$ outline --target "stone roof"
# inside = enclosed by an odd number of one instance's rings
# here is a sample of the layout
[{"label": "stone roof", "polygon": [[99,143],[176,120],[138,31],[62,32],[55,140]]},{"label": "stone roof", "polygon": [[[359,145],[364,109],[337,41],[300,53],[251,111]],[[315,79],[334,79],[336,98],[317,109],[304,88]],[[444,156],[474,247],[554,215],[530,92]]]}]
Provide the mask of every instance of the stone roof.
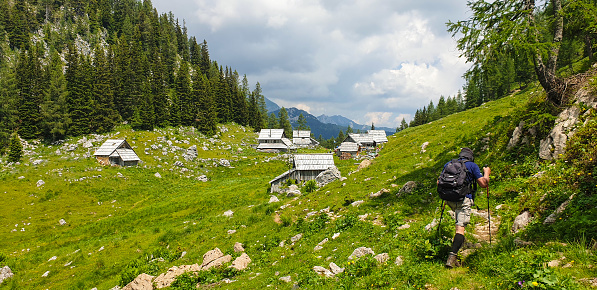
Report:
[{"label": "stone roof", "polygon": [[110,156],[115,150],[119,148],[126,147],[130,148],[130,144],[129,146],[125,139],[108,139],[98,148],[94,154],[94,156]]},{"label": "stone roof", "polygon": [[294,157],[294,168],[297,170],[325,170],[331,167],[335,166],[332,154],[326,153],[321,154],[296,154]]},{"label": "stone roof", "polygon": [[342,142],[338,148],[339,151],[342,152],[358,152],[358,149],[359,147],[357,143],[349,142]]},{"label": "stone roof", "polygon": [[259,135],[258,140],[279,140],[286,136],[284,134],[284,129],[262,129]]},{"label": "stone roof", "polygon": [[293,139],[296,138],[310,138],[311,132],[312,131],[306,130],[293,130]]},{"label": "stone roof", "polygon": [[386,132],[383,130],[368,130],[368,135],[372,137],[375,142],[379,143],[383,143],[388,142],[388,140],[386,136]]},{"label": "stone roof", "polygon": [[120,148],[122,149],[117,149],[109,156],[112,157],[116,157],[120,156],[121,159],[126,162],[127,161],[140,161],[140,159],[134,151],[134,150],[126,148]]}]

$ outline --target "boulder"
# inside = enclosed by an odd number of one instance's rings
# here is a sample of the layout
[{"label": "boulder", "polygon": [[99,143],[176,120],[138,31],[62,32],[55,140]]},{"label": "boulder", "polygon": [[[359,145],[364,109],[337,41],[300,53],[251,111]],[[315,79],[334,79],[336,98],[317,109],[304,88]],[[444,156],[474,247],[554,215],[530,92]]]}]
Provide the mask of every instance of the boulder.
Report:
[{"label": "boulder", "polygon": [[421,147],[421,151],[419,152],[424,153],[426,152],[426,148],[429,144],[429,142],[424,142]]},{"label": "boulder", "polygon": [[372,163],[369,159],[366,159],[362,161],[359,165],[357,169],[357,171],[362,169],[365,168],[369,167]]},{"label": "boulder", "polygon": [[228,217],[232,217],[234,213],[232,210],[229,210],[225,212],[224,211],[223,216]]},{"label": "boulder", "polygon": [[551,214],[547,217],[543,223],[545,225],[547,225],[555,223],[557,219],[560,215],[567,207],[573,198],[574,198],[575,194],[572,194],[569,198],[569,199],[564,202]]},{"label": "boulder", "polygon": [[404,261],[403,262],[403,258],[402,256],[398,256],[395,261],[395,265],[399,266],[403,265]]},{"label": "boulder", "polygon": [[160,173],[157,172],[153,175],[157,178],[162,178],[160,174]]},{"label": "boulder", "polygon": [[166,288],[164,287],[169,287],[174,280],[179,276],[185,273],[185,270],[176,266],[169,268],[167,272],[161,274],[153,281],[157,289]]},{"label": "boulder", "polygon": [[272,203],[279,202],[279,200],[276,196],[272,195],[271,194],[270,199],[268,203]]},{"label": "boulder", "polygon": [[280,277],[279,280],[284,282],[288,283],[292,282],[291,276],[282,276],[284,277]]},{"label": "boulder", "polygon": [[509,150],[516,146],[519,142],[521,138],[523,131],[525,123],[524,121],[521,121],[518,126],[519,127],[516,127],[513,133],[512,137],[509,141],[508,145],[507,146],[507,150]]},{"label": "boulder", "polygon": [[44,185],[46,183],[44,181],[40,179],[41,180],[38,180],[36,184],[38,186],[36,187],[40,187]]},{"label": "boulder", "polygon": [[184,167],[184,165],[181,161],[177,161],[175,162],[174,162],[173,166],[180,167]]},{"label": "boulder", "polygon": [[209,180],[207,176],[205,175],[200,175],[202,176],[198,176],[196,179],[197,181],[206,182]]},{"label": "boulder", "polygon": [[241,256],[238,257],[233,261],[231,266],[230,267],[234,268],[239,271],[246,269],[251,262],[251,260],[249,256],[245,253],[242,253]]},{"label": "boulder", "polygon": [[64,219],[60,219],[59,222],[60,225],[63,226],[67,224],[67,223]]},{"label": "boulder", "polygon": [[362,247],[358,247],[360,248],[355,249],[351,255],[347,258],[350,260],[356,259],[366,255],[375,255],[374,251],[370,248]]},{"label": "boulder", "polygon": [[426,225],[424,229],[428,232],[429,232],[435,228],[438,224],[438,220],[434,218],[432,222]]},{"label": "boulder", "polygon": [[358,200],[360,201],[356,201],[350,204],[352,205],[350,206],[357,207],[364,203],[364,201],[362,200]]},{"label": "boulder", "polygon": [[383,253],[375,256],[374,259],[377,260],[381,265],[389,260],[389,254],[387,253]]},{"label": "boulder", "polygon": [[523,212],[523,213],[516,217],[513,223],[512,228],[512,232],[517,233],[522,230],[529,224],[531,220],[531,216],[530,212],[526,211]]},{"label": "boulder", "polygon": [[197,147],[196,145],[192,145],[192,146],[188,148],[183,156],[184,159],[188,161],[192,161],[193,160],[198,156]]},{"label": "boulder", "polygon": [[329,267],[331,272],[335,275],[339,274],[340,273],[344,272],[345,268],[341,268],[334,263],[332,262],[330,262]]},{"label": "boulder", "polygon": [[144,273],[138,276],[131,282],[125,286],[122,290],[153,290],[153,286],[152,281],[154,277]]},{"label": "boulder", "polygon": [[287,197],[292,197],[301,195],[301,194],[300,190],[299,190],[297,185],[293,184],[294,185],[290,185],[287,191],[286,190]]},{"label": "boulder", "polygon": [[225,159],[221,159],[219,162],[219,165],[222,166],[226,167],[230,167],[230,163],[229,161]]},{"label": "boulder", "polygon": [[314,266],[313,269],[317,274],[328,278],[334,277],[334,274],[329,270],[323,267],[319,266]]},{"label": "boulder", "polygon": [[318,187],[322,187],[332,182],[341,178],[342,177],[340,172],[337,168],[337,167],[333,166],[322,172],[318,174],[318,176],[314,179],[317,183]]},{"label": "boulder", "polygon": [[213,250],[209,251],[204,254],[203,258],[203,262],[201,266],[202,271],[203,270],[207,270],[213,267],[219,267],[226,263],[230,262],[232,260],[232,256],[228,255],[224,256],[222,252],[217,248]]},{"label": "boulder", "polygon": [[390,190],[383,188],[382,189],[375,193],[371,193],[369,194],[369,198],[374,198],[382,196],[385,193],[389,193],[390,191]]},{"label": "boulder", "polygon": [[235,242],[234,248],[234,252],[244,252],[245,250],[242,244],[237,242],[236,244]]},{"label": "boulder", "polygon": [[13,277],[13,275],[14,275],[12,271],[8,266],[4,266],[4,267],[0,269],[0,284],[6,279]]},{"label": "boulder", "polygon": [[302,233],[300,234],[298,234],[294,236],[291,238],[291,242],[294,243],[300,240],[302,237],[303,236]]},{"label": "boulder", "polygon": [[399,196],[404,193],[408,194],[412,193],[415,188],[416,188],[417,184],[415,181],[408,181],[408,182],[404,184],[404,185],[400,190],[397,195],[398,196]]}]

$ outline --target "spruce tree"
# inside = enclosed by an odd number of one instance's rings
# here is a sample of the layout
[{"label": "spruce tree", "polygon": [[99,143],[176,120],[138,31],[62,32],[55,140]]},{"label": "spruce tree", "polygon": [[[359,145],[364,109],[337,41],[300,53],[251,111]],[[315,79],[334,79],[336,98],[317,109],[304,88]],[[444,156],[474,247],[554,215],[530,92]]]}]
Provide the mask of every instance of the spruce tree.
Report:
[{"label": "spruce tree", "polygon": [[63,63],[57,51],[52,51],[50,63],[46,68],[49,79],[49,84],[44,96],[44,101],[41,106],[41,116],[43,120],[41,128],[43,138],[51,142],[65,138],[71,122],[68,112],[67,97],[68,95],[66,79],[63,73]]},{"label": "spruce tree", "polygon": [[307,121],[303,114],[302,113],[298,116],[297,125],[297,129],[300,130],[310,130],[310,128],[307,123]]},{"label": "spruce tree", "polygon": [[214,135],[217,131],[217,114],[215,104],[211,90],[210,83],[206,75],[199,73],[195,73],[193,80],[193,93],[198,101],[195,122],[195,126],[199,131],[208,136]]},{"label": "spruce tree", "polygon": [[284,129],[284,133],[288,139],[292,137],[292,126],[289,120],[288,114],[285,108],[283,107],[282,107],[278,114],[279,123],[279,127],[280,129]]},{"label": "spruce tree", "polygon": [[115,107],[113,90],[112,85],[113,83],[109,60],[104,50],[98,47],[95,51],[95,57],[93,69],[93,77],[92,92],[93,108],[91,119],[92,131],[102,134],[108,132],[114,128],[120,119],[120,117]]},{"label": "spruce tree", "polygon": [[278,128],[279,124],[280,124],[278,119],[274,113],[272,113],[269,115],[268,122],[268,128],[273,129]]},{"label": "spruce tree", "polygon": [[11,139],[9,150],[8,159],[9,162],[19,162],[22,157],[23,152],[23,148],[19,137],[16,133],[14,133],[12,138]]}]

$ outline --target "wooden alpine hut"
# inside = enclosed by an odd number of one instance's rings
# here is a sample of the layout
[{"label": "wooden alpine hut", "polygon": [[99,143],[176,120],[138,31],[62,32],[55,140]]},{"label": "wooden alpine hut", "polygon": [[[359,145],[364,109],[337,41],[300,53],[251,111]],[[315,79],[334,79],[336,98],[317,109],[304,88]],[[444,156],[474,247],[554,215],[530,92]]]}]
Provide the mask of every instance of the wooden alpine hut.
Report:
[{"label": "wooden alpine hut", "polygon": [[311,137],[311,131],[305,130],[293,130],[293,138],[292,140],[293,144],[299,147],[304,147],[315,146],[319,145],[319,142]]},{"label": "wooden alpine hut", "polygon": [[331,153],[323,153],[319,154],[298,154],[294,155],[293,163],[292,164],[293,168],[287,171],[270,181],[271,188],[270,192],[277,192],[283,184],[285,182],[289,179],[293,179],[302,182],[315,179],[320,173],[332,167],[335,167],[333,156]]},{"label": "wooden alpine hut", "polygon": [[140,160],[140,159],[132,148],[125,139],[108,139],[97,149],[94,155],[100,164],[105,165],[133,166],[136,166]]},{"label": "wooden alpine hut", "polygon": [[296,148],[289,139],[285,135],[283,129],[261,129],[258,139],[259,144],[258,144],[257,148],[258,150],[286,152]]}]

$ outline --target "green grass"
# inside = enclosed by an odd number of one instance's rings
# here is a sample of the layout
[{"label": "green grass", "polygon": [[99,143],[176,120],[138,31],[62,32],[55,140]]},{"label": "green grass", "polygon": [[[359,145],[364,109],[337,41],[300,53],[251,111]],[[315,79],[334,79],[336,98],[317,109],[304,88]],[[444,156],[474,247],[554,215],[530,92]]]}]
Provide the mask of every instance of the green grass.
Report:
[{"label": "green grass", "polygon": [[[286,162],[272,154],[259,153],[250,147],[257,135],[240,126],[227,124],[228,131],[211,140],[186,127],[135,132],[125,125],[109,138],[126,138],[143,160],[143,164],[134,168],[100,167],[93,158],[83,158],[87,150],[80,146],[72,154],[55,155],[58,146],[36,145],[36,156],[25,156],[21,165],[0,167],[0,231],[4,240],[0,245],[0,266],[9,265],[16,275],[0,285],[2,289],[109,289],[117,285],[123,286],[142,272],[157,276],[172,266],[201,263],[203,254],[216,247],[236,258],[233,248],[235,242],[242,242],[252,262],[247,270],[237,273],[219,269],[198,277],[184,276],[172,288],[182,289],[198,281],[209,283],[228,277],[236,282],[215,284],[209,287],[229,289],[254,289],[269,286],[289,290],[295,283],[302,289],[491,289],[518,289],[520,281],[535,282],[547,289],[582,289],[579,279],[594,276],[595,255],[594,240],[594,191],[586,191],[584,186],[593,180],[578,174],[594,168],[594,163],[561,160],[553,163],[537,160],[538,141],[547,133],[557,110],[543,105],[539,88],[531,86],[514,95],[393,135],[370,167],[357,171],[358,161],[351,160],[335,161],[346,180],[334,182],[295,199],[279,195],[281,202],[269,205],[268,181],[288,169]],[[465,268],[448,270],[442,266],[453,234],[452,219],[444,215],[441,238],[422,229],[439,215],[440,200],[435,193],[435,180],[444,164],[466,146],[475,149],[477,164],[492,166],[490,208],[503,219],[492,245],[485,244],[464,260]],[[506,145],[514,129],[521,120],[539,126],[538,136],[528,144],[507,152]],[[196,161],[184,161],[181,151],[163,153],[149,148],[150,156],[143,152],[153,144],[165,145],[168,140],[184,150],[197,144],[199,156]],[[372,248],[375,253],[388,253],[391,259],[381,266],[367,257],[349,264],[348,256],[360,246]],[[578,193],[563,218],[551,226],[543,226],[541,221],[572,193]],[[526,208],[538,219],[526,230],[514,236],[510,230],[513,219]],[[315,265],[327,267],[331,261],[347,270],[335,279],[319,278],[312,269]],[[406,181],[415,181],[418,185],[413,193],[395,196]],[[572,266],[546,269],[544,263],[561,258]],[[513,243],[516,236],[535,245],[521,247]],[[488,202],[483,191],[477,198],[476,203],[484,208]],[[384,188],[390,192],[371,200],[368,195]],[[221,159],[231,160],[231,167],[213,166]],[[471,225],[466,232],[467,241],[475,241]],[[290,238],[300,233],[304,236],[292,246]],[[330,239],[317,252],[313,248],[326,238]],[[405,261],[401,267],[393,264],[398,255]],[[210,182],[200,182],[194,178],[206,174]],[[186,172],[172,165],[177,161],[183,162]],[[289,284],[278,279],[289,275],[293,281]],[[365,202],[358,207],[349,205],[359,199]],[[221,215],[228,210],[235,212],[232,218]],[[30,165],[36,159],[46,160],[37,166]],[[483,223],[481,219],[473,217],[472,225]],[[429,142],[425,152],[420,151],[423,142]],[[41,179],[46,184],[38,188],[35,183]],[[59,219],[66,219],[67,225],[59,226]],[[543,172],[542,178],[531,177],[538,172]],[[282,224],[273,221],[278,214]],[[411,228],[398,230],[407,223]],[[357,216],[367,214],[363,221]]]}]

